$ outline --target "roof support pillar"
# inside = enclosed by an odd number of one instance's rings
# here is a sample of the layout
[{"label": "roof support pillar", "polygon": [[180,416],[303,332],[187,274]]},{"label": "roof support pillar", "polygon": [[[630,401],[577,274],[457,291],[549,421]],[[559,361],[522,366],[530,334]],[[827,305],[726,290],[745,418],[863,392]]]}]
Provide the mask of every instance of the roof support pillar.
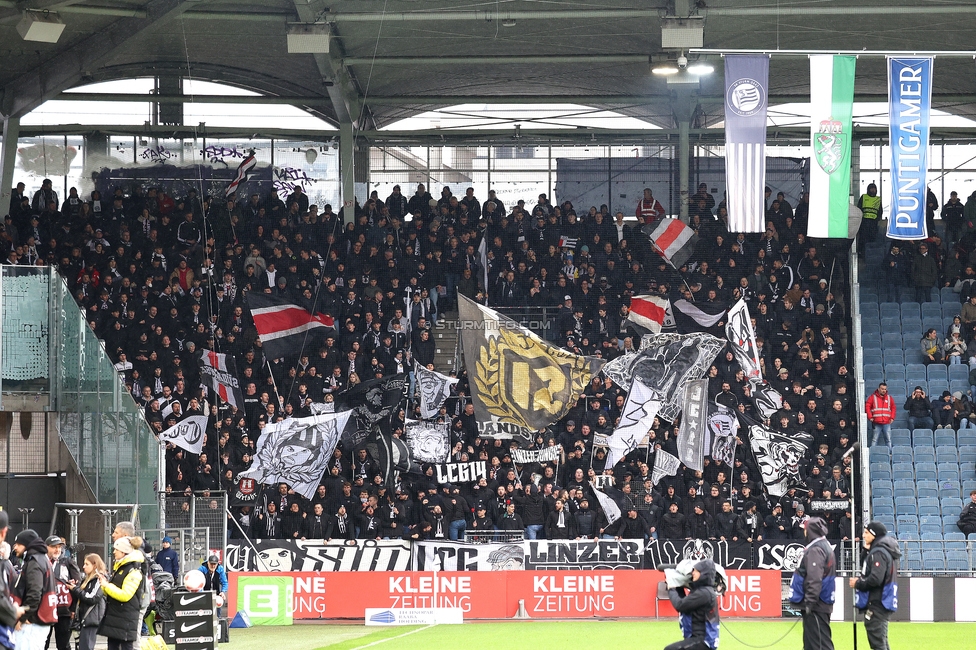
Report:
[{"label": "roof support pillar", "polygon": [[20,131],[20,117],[6,117],[3,122],[3,139],[0,148],[0,209],[7,210],[12,192],[14,171]]},{"label": "roof support pillar", "polygon": [[354,212],[355,206],[355,144],[356,140],[353,129],[353,124],[351,120],[345,120],[340,123],[339,137],[340,171],[341,185],[340,189],[343,205],[342,215],[344,223],[355,222]]}]

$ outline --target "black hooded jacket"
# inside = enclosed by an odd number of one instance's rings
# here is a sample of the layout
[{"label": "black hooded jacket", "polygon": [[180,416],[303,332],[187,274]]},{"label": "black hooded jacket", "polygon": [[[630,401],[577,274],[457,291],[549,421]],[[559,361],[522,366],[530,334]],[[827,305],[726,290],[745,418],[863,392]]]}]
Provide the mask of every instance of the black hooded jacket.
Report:
[{"label": "black hooded jacket", "polygon": [[901,553],[897,543],[893,538],[887,535],[875,538],[869,549],[862,566],[861,573],[855,584],[855,589],[869,592],[867,608],[876,611],[885,611],[882,602],[882,593],[885,584],[889,582],[892,575],[897,577],[898,565]]},{"label": "black hooded jacket", "polygon": [[685,639],[693,638],[700,639],[710,648],[717,648],[719,643],[719,615],[718,596],[714,587],[715,576],[716,572],[714,562],[710,560],[701,560],[693,567],[701,573],[699,579],[690,583],[687,593],[685,588],[669,589],[669,597],[672,605],[679,614],[679,621]]},{"label": "black hooded jacket", "polygon": [[38,620],[38,611],[42,598],[46,592],[53,591],[53,575],[50,562],[47,556],[47,546],[42,538],[36,538],[26,547],[23,555],[25,559],[24,565],[13,591],[27,610],[20,620],[27,623],[36,624],[45,624]]}]

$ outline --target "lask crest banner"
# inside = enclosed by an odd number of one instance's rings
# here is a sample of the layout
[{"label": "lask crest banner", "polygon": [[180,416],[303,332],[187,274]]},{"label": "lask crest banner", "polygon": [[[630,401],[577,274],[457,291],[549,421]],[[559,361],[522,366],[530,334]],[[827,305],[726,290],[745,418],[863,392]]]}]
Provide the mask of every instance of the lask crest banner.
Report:
[{"label": "lask crest banner", "polygon": [[726,55],[725,60],[725,82],[726,178],[729,231],[735,233],[752,233],[763,232],[765,227],[765,155],[769,57],[765,55]]},{"label": "lask crest banner", "polygon": [[811,143],[815,162],[810,167],[810,192],[808,236],[822,238],[848,238],[848,227],[851,187],[852,120],[856,56],[815,55],[810,57],[811,83]]},{"label": "lask crest banner", "polygon": [[197,415],[189,417],[160,433],[159,437],[161,441],[173,444],[194,454],[199,455],[202,451],[205,440],[209,417],[204,415]]},{"label": "lask crest banner", "polygon": [[460,336],[479,431],[482,436],[511,439],[514,435],[529,441],[535,432],[552,424],[564,416],[574,407],[593,376],[599,372],[604,363],[601,359],[576,355],[547,343],[526,328],[488,308],[481,306],[463,296],[459,296]]},{"label": "lask crest banner", "polygon": [[932,87],[932,70],[934,61],[933,57],[902,58],[888,57],[889,108],[889,135],[891,155],[891,206],[887,233],[889,238],[903,240],[922,240],[928,237],[926,221],[927,175]]}]

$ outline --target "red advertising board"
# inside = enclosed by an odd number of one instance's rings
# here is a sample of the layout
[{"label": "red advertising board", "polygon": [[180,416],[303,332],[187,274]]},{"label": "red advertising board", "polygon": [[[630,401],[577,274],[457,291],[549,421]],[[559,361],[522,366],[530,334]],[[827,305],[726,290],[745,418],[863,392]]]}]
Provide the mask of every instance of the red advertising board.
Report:
[{"label": "red advertising board", "polygon": [[[648,617],[677,615],[667,600],[657,600],[657,584],[663,580],[663,572],[646,570],[585,571],[415,572],[343,572],[231,573],[228,606],[233,617],[239,604],[237,578],[292,577],[293,619],[362,619],[366,608],[414,608],[455,607],[463,609],[465,619],[505,619],[515,615],[520,601],[524,601],[527,613],[534,618]],[[729,590],[722,598],[721,615],[734,617],[779,617],[781,613],[780,571],[729,571]],[[258,612],[249,612],[253,621]]]}]

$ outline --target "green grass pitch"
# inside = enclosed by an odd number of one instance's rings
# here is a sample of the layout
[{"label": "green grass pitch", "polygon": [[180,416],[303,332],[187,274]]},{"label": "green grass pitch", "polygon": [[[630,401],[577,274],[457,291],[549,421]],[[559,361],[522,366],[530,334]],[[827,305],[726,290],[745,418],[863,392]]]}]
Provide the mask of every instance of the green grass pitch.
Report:
[{"label": "green grass pitch", "polygon": [[[646,649],[662,648],[681,637],[676,621],[597,620],[591,621],[569,621],[529,621],[486,623],[468,623],[462,626],[408,627],[377,628],[359,625],[303,624],[287,627],[261,627],[231,630],[231,642],[228,647],[234,650],[366,650],[451,650],[468,647],[473,648],[499,647],[500,642],[531,650],[562,650],[579,647],[632,647],[635,643]],[[920,650],[924,648],[976,648],[976,623],[892,623],[889,628],[889,640],[892,650]],[[792,628],[794,620],[756,621],[730,619],[723,621],[720,650],[744,650],[771,644],[783,638],[771,648],[794,649],[802,647],[802,623]],[[852,623],[832,624],[835,650],[853,650]],[[869,649],[863,628],[858,624],[858,650]]]}]

